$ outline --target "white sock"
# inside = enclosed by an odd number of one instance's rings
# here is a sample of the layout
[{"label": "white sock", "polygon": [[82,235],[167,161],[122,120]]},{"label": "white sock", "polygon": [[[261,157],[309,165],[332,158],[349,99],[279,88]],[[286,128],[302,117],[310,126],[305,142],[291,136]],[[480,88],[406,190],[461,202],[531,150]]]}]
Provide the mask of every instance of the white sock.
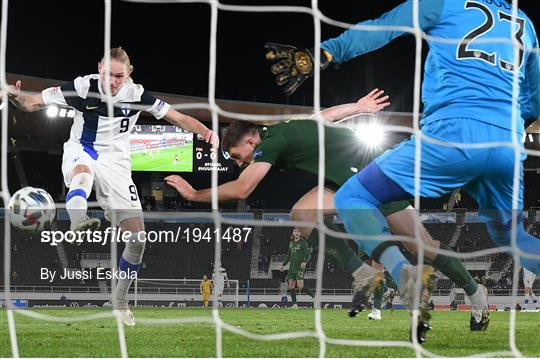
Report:
[{"label": "white sock", "polygon": [[475,293],[469,296],[469,300],[470,300],[472,305],[475,306],[483,306],[487,304],[487,296],[483,286],[479,284]]},{"label": "white sock", "polygon": [[66,209],[68,213],[71,223],[74,224],[78,223],[82,221],[86,215],[87,209],[87,200],[80,196],[75,196],[70,199],[66,204]]},{"label": "white sock", "polygon": [[144,232],[133,232],[126,242],[126,246],[124,250],[118,266],[118,269],[131,275],[126,275],[126,278],[119,278],[115,287],[112,293],[113,305],[117,306],[118,305],[127,304],[127,294],[134,278],[131,277],[132,274],[137,272],[142,262],[146,239]]},{"label": "white sock", "polygon": [[88,207],[87,203],[87,199],[90,195],[93,183],[93,175],[88,173],[83,172],[76,175],[72,178],[68,193],[66,197],[66,208],[72,224],[81,222],[80,221],[85,218]]}]

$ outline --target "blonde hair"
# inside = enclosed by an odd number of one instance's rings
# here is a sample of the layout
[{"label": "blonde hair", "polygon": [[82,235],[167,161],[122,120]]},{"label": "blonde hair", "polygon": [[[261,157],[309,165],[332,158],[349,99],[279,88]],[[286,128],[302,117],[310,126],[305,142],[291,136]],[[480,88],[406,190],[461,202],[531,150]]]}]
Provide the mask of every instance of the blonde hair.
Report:
[{"label": "blonde hair", "polygon": [[[126,51],[121,47],[110,48],[110,59],[113,59],[126,65],[127,69],[130,73],[132,72],[134,68],[131,64],[130,59]],[[104,63],[104,56],[101,60],[101,63]]]}]

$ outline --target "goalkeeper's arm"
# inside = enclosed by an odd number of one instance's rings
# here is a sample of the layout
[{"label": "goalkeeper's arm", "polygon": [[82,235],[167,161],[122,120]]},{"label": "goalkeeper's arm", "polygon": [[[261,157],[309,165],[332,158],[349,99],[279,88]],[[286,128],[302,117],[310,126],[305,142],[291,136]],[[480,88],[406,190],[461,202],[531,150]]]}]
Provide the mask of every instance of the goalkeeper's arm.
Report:
[{"label": "goalkeeper's arm", "polygon": [[[342,63],[361,55],[382,47],[397,37],[408,33],[399,28],[386,31],[372,31],[361,29],[366,26],[397,27],[413,27],[413,1],[406,1],[377,19],[360,22],[357,26],[344,32],[340,36],[321,42],[321,54],[320,58],[321,70],[327,69],[329,62]],[[273,43],[268,43],[264,46],[269,50],[266,57],[271,61],[279,61],[271,66],[272,73],[276,75],[276,83],[280,86],[284,86],[283,92],[288,95],[294,93],[306,79],[313,75],[314,63],[313,49],[299,49],[293,46]],[[438,23],[445,1],[419,1],[419,17],[421,30],[426,30]]]},{"label": "goalkeeper's arm", "polygon": [[[531,53],[526,64],[525,79],[520,87],[520,96],[519,101],[525,129],[540,119],[540,55]],[[536,47],[538,47],[538,41],[536,41]]]}]

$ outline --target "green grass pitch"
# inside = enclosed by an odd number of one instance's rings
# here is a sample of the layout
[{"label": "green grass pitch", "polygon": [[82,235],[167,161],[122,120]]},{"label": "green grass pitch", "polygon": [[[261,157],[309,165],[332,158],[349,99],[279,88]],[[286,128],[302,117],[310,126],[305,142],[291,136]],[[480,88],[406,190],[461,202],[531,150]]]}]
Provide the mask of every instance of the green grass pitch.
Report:
[{"label": "green grass pitch", "polygon": [[[149,171],[192,172],[193,168],[193,144],[190,143],[178,148],[161,149],[158,155],[154,150],[154,156],[150,159],[150,154],[141,152],[132,154],[132,171]],[[173,164],[176,154],[178,154],[178,161],[176,165]]]},{"label": "green grass pitch", "polygon": [[[15,314],[20,356],[25,357],[120,357],[116,324],[113,318],[73,323],[60,323],[38,320]],[[210,323],[160,325],[139,323],[134,327],[125,327],[128,355],[133,357],[215,357],[215,329]],[[470,332],[468,326],[469,312],[434,312],[432,322],[433,329],[429,334],[429,341],[423,347],[438,355],[453,356],[463,356],[489,352],[509,350],[509,312],[492,312],[490,326],[486,332]],[[383,311],[383,321],[367,321],[365,311],[353,319],[348,318],[345,310],[322,310],[322,322],[326,335],[331,338],[386,340],[408,340],[409,319],[405,311]],[[307,309],[220,309],[221,318],[227,323],[256,334],[266,334],[296,331],[315,331],[314,311]],[[301,338],[272,341],[260,341],[241,337],[223,329],[223,356],[228,357],[319,357],[318,338]],[[540,326],[540,313],[517,313],[516,332],[517,347],[524,356],[540,357],[540,341],[538,337]],[[407,348],[383,347],[357,347],[327,344],[327,357],[414,357],[414,351]],[[138,309],[134,311],[136,318],[174,318],[194,316],[211,316],[211,310],[202,309]],[[0,311],[0,357],[11,357],[6,311]],[[41,313],[58,316],[71,316],[94,313],[103,309],[39,309]]]}]

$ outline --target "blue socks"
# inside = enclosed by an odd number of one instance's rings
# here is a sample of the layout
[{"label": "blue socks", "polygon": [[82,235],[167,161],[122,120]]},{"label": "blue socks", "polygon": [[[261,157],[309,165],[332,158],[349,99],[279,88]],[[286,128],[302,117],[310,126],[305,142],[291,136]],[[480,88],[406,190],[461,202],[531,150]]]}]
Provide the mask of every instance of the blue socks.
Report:
[{"label": "blue socks", "polygon": [[400,277],[402,269],[406,265],[411,265],[408,261],[403,255],[397,246],[391,246],[386,249],[380,256],[379,261],[388,271],[399,289],[400,283]]},{"label": "blue socks", "polygon": [[[378,200],[374,198],[355,176],[347,181],[336,193],[334,201],[337,211],[344,223],[348,233],[360,235],[390,235],[385,216],[380,212],[378,208],[381,204]],[[398,286],[399,286],[400,273],[404,265],[410,264],[400,251],[397,246],[392,245],[382,251],[381,255],[378,261],[385,266]],[[387,245],[387,240],[354,240],[370,257],[380,245]]]}]

